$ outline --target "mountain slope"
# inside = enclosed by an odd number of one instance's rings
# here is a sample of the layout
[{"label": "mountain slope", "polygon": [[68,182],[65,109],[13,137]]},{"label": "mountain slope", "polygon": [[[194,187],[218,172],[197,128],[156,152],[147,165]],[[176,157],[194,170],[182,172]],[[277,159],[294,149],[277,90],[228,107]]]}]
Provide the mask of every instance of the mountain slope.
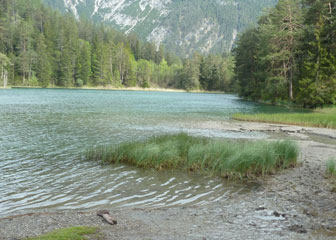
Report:
[{"label": "mountain slope", "polygon": [[48,4],[53,7],[57,8],[64,12],[67,11],[72,12],[76,17],[85,16],[97,22],[102,22],[110,24],[114,27],[127,33],[134,31],[141,39],[155,42],[157,45],[162,44],[179,55],[190,55],[192,52],[197,51],[204,53],[229,51],[232,47],[238,33],[242,31],[255,22],[257,18],[261,13],[263,9],[275,4],[278,0],[194,0],[190,1],[184,0],[43,0]]}]

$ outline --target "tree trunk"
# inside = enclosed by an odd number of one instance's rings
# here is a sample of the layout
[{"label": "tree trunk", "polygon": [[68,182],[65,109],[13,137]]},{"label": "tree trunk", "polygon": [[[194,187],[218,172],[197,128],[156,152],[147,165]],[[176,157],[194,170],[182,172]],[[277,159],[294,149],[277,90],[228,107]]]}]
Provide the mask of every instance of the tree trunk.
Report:
[{"label": "tree trunk", "polygon": [[319,76],[320,64],[320,58],[319,54],[321,53],[318,53],[317,62],[317,69],[315,79],[316,84],[318,84],[319,80]]},{"label": "tree trunk", "polygon": [[110,72],[112,76],[113,74],[113,58],[111,53],[110,60]]},{"label": "tree trunk", "polygon": [[5,69],[3,65],[1,67],[1,77],[3,81],[3,87],[5,88],[7,87],[8,73],[6,69]]},{"label": "tree trunk", "polygon": [[41,26],[41,33],[44,33],[43,24],[43,19],[41,15],[40,28]]},{"label": "tree trunk", "polygon": [[7,86],[8,74],[8,73],[6,69],[4,71],[4,88],[8,87]]},{"label": "tree trunk", "polygon": [[[23,64],[23,70],[22,68],[23,76],[23,80],[22,78],[23,82],[23,86],[25,83],[25,78],[26,64],[25,59],[26,61],[25,56],[23,61],[25,61],[21,64]],[[23,46],[23,51],[25,55],[26,49],[26,43],[24,39]]]},{"label": "tree trunk", "polygon": [[124,79],[124,76],[123,71],[120,70],[120,81],[123,86]]},{"label": "tree trunk", "polygon": [[29,67],[28,80],[30,82],[32,75],[32,60],[30,57]]},{"label": "tree trunk", "polygon": [[289,74],[289,96],[291,101],[293,101],[293,73],[292,69],[290,69]]},{"label": "tree trunk", "polygon": [[2,64],[1,69],[1,78],[2,78],[4,82],[3,83],[5,88],[4,72],[4,68]]}]

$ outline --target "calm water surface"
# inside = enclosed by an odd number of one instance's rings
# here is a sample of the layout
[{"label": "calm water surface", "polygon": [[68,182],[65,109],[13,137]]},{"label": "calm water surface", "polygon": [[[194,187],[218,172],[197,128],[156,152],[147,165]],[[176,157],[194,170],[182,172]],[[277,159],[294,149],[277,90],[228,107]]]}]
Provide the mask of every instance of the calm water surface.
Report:
[{"label": "calm water surface", "polygon": [[237,133],[196,127],[203,123],[228,120],[234,112],[251,112],[286,111],[286,110],[243,101],[233,95],[129,91],[68,90],[14,89],[12,90],[0,90],[0,216],[22,211],[34,211],[44,209],[65,209],[137,206],[163,206],[203,204],[224,199],[230,195],[246,191],[248,187],[226,183],[220,179],[177,172],[158,172],[119,165],[115,166],[105,166],[95,162],[88,162],[83,159],[83,154],[87,148],[98,145],[115,144],[165,133],[187,132],[194,135],[202,136],[232,138],[265,138],[266,136],[259,133]]}]

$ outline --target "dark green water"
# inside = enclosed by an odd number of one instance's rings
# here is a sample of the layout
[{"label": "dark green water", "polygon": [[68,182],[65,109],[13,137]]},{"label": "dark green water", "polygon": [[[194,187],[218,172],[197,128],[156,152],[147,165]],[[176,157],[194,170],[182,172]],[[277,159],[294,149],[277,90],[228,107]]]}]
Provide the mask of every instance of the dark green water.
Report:
[{"label": "dark green water", "polygon": [[87,162],[81,158],[86,149],[96,145],[113,144],[145,138],[152,135],[184,131],[196,135],[215,137],[240,138],[263,138],[267,136],[257,133],[238,133],[217,130],[211,127],[211,123],[228,120],[234,112],[254,112],[287,111],[286,109],[278,108],[242,101],[233,95],[129,91],[68,90],[14,89],[12,90],[0,90],[0,215],[23,211],[30,211],[44,209],[67,209],[146,205],[154,206],[192,204],[204,204],[222,199],[230,195],[244,191],[246,187],[225,183],[221,180],[177,172],[161,172],[141,170],[125,166],[103,166],[94,162]]}]

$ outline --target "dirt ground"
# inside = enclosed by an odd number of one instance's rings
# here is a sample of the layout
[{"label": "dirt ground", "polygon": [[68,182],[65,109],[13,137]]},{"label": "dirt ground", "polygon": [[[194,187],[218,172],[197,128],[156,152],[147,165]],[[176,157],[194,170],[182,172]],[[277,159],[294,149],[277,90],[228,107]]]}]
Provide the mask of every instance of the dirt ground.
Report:
[{"label": "dirt ground", "polygon": [[284,170],[283,172],[258,180],[260,185],[257,189],[244,194],[233,195],[224,200],[207,205],[187,207],[153,208],[125,208],[107,209],[119,223],[113,226],[109,225],[96,215],[97,210],[84,211],[50,212],[44,212],[13,216],[0,219],[0,240],[6,240],[23,239],[27,237],[35,236],[58,228],[82,225],[99,227],[99,235],[92,239],[230,239],[268,239],[272,240],[283,239],[336,239],[336,193],[331,191],[334,186],[331,180],[326,177],[326,161],[331,157],[336,157],[336,130],[255,123],[243,123],[239,122],[225,123],[211,122],[197,127],[225,129],[229,131],[261,131],[276,135],[280,134],[286,138],[295,139],[299,144],[301,151],[299,164],[296,168]]}]

